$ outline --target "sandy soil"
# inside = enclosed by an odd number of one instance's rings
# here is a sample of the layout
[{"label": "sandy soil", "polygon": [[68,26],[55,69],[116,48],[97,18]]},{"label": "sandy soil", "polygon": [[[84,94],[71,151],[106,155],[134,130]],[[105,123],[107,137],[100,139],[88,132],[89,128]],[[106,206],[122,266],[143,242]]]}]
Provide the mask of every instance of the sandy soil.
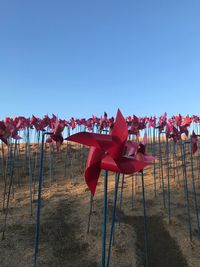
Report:
[{"label": "sandy soil", "polygon": [[[60,153],[55,151],[51,160],[48,149],[46,153],[42,200],[40,240],[38,259],[38,266],[94,267],[101,266],[101,230],[103,198],[103,171],[100,178],[95,196],[91,221],[90,232],[87,234],[87,228],[90,198],[90,194],[84,182],[83,171],[88,150],[78,146],[65,146]],[[156,182],[157,188],[156,197],[154,193],[153,165],[145,170],[145,186],[147,213],[149,249],[149,266],[154,267],[168,266],[173,267],[191,266],[196,267],[200,266],[200,246],[197,236],[196,220],[192,198],[190,193],[190,206],[193,240],[190,241],[188,233],[187,215],[180,157],[178,160],[180,181],[174,176],[173,167],[170,171],[171,201],[172,222],[168,224],[168,209],[163,207],[163,197],[159,175],[158,164],[156,162]],[[14,172],[14,182],[10,202],[5,239],[0,241],[0,267],[33,266],[35,223],[35,217],[37,202],[37,194],[34,195],[33,216],[30,215],[30,200],[28,160],[25,165],[24,155],[25,148],[21,147],[19,156],[15,163]],[[123,188],[122,209],[120,210],[120,198],[122,183],[122,175],[120,181],[117,208],[115,235],[115,243],[112,248],[110,266],[114,267],[144,267],[144,249],[143,212],[141,180],[141,175],[125,177]],[[108,211],[107,240],[109,237],[112,213],[115,178],[114,174],[110,173],[108,184]],[[40,157],[37,153],[37,146],[32,146],[31,150],[32,166],[35,164],[34,159]],[[1,193],[0,206],[2,208],[4,182],[2,176],[0,189]],[[166,166],[164,165],[165,196],[167,201],[167,185]],[[191,171],[188,167],[189,192],[192,192]],[[1,231],[3,227],[5,214],[1,208],[0,219]],[[50,178],[50,159],[53,163],[51,179]],[[197,187],[198,204],[200,191]],[[38,177],[38,168],[34,176]],[[133,189],[133,203],[132,200],[132,187]]]}]

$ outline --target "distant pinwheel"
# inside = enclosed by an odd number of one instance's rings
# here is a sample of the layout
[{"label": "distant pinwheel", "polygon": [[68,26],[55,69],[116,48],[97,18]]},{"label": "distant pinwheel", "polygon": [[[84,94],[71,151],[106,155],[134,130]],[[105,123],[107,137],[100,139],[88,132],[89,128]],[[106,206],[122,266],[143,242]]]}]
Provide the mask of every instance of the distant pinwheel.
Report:
[{"label": "distant pinwheel", "polygon": [[54,143],[55,141],[56,145],[58,151],[59,150],[64,140],[62,133],[65,127],[65,121],[60,120],[59,121],[57,117],[55,122],[54,120],[51,125],[52,129],[52,131],[46,141],[48,143]]},{"label": "distant pinwheel", "polygon": [[6,127],[4,122],[2,121],[0,121],[0,140],[7,145],[8,145],[8,137],[9,137],[6,132]]}]

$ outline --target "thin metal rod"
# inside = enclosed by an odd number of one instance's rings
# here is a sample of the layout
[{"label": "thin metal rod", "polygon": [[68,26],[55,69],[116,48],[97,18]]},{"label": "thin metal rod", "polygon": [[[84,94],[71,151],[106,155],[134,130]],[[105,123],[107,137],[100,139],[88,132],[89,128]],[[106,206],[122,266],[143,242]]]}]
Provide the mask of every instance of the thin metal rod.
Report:
[{"label": "thin metal rod", "polygon": [[109,244],[107,260],[106,267],[109,267],[110,262],[110,258],[112,242],[114,231],[115,226],[116,212],[116,208],[117,198],[118,190],[119,180],[120,174],[116,174],[115,189],[114,197],[114,201],[112,215],[112,220],[110,234]]},{"label": "thin metal rod", "polygon": [[35,244],[34,261],[34,267],[38,266],[37,265],[37,258],[39,242],[40,224],[40,219],[41,203],[41,199],[42,185],[43,167],[44,148],[44,141],[45,133],[43,133],[42,136],[41,152],[40,159],[40,163],[39,180],[38,197],[37,210],[36,225],[35,240]]},{"label": "thin metal rod", "polygon": [[192,143],[192,138],[191,136],[190,146],[190,150],[191,164],[192,180],[192,185],[193,191],[194,201],[196,216],[197,227],[198,239],[200,239],[200,227],[199,212],[197,201],[196,190],[195,181],[194,174],[193,159]]},{"label": "thin metal rod", "polygon": [[167,175],[168,191],[167,189],[168,203],[168,223],[171,224],[171,207],[170,192],[170,173],[169,158],[169,144],[167,136],[166,138],[166,161]]},{"label": "thin metal rod", "polygon": [[144,174],[142,170],[141,175],[142,173],[142,188],[143,202],[143,206],[144,222],[144,242],[145,262],[145,266],[147,267],[149,266],[148,261],[148,238],[147,221],[146,209],[145,194],[144,178]]},{"label": "thin metal rod", "polygon": [[107,194],[108,178],[108,172],[106,169],[104,177],[104,199],[103,216],[102,233],[102,262],[101,266],[104,267],[105,267],[106,250],[106,233],[107,217]]},{"label": "thin metal rod", "polygon": [[87,233],[89,233],[90,229],[90,224],[92,212],[93,206],[93,196],[91,192],[90,197],[90,207],[88,220]]},{"label": "thin metal rod", "polygon": [[189,196],[188,187],[187,172],[186,167],[185,150],[185,145],[186,144],[182,143],[182,158],[183,164],[184,180],[184,188],[186,200],[187,212],[188,217],[188,221],[189,235],[191,241],[192,239],[192,233],[191,218],[190,211]]},{"label": "thin metal rod", "polygon": [[120,196],[119,211],[119,224],[120,226],[121,218],[122,205],[123,193],[124,183],[124,179],[125,175],[123,173],[122,177],[122,181],[121,190]]},{"label": "thin metal rod", "polygon": [[159,144],[160,160],[160,167],[161,175],[162,185],[163,201],[164,208],[166,208],[165,193],[164,177],[163,171],[163,167],[162,152],[161,143],[160,136],[160,132],[159,135]]}]

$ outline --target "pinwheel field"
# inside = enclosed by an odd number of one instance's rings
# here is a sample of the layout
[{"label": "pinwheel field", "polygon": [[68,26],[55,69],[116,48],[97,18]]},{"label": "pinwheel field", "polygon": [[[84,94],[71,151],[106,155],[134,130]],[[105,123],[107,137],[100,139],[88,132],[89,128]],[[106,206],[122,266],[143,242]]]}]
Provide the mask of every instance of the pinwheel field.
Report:
[{"label": "pinwheel field", "polygon": [[61,119],[56,116],[39,118],[33,116],[29,118],[22,117],[6,118],[0,122],[0,182],[1,186],[0,211],[1,238],[0,245],[0,266],[46,266],[103,267],[160,266],[169,267],[200,266],[200,223],[199,219],[200,205],[200,169],[199,146],[200,120],[198,116],[174,116],[169,118],[166,113],[158,118],[154,117],[141,117],[131,116],[124,118],[119,109],[115,118],[109,118],[106,113],[99,118],[94,116],[88,119],[79,119],[73,118],[69,120]]},{"label": "pinwheel field", "polygon": [[200,0],[187,1],[177,0],[166,1],[156,0],[145,1],[127,0],[61,0],[57,1],[49,0],[7,0],[0,2],[0,189],[0,267],[200,267],[200,117],[199,110],[200,88]]}]

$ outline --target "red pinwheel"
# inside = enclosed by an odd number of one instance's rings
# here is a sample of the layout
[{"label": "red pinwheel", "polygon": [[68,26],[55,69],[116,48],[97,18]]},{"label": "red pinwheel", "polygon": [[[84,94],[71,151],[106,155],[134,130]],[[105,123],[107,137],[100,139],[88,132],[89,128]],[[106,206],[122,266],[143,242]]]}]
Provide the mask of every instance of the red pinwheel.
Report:
[{"label": "red pinwheel", "polygon": [[192,122],[192,118],[189,117],[189,116],[185,116],[187,117],[184,117],[184,119],[182,123],[182,125],[186,126],[190,126],[190,125]]},{"label": "red pinwheel", "polygon": [[200,123],[200,117],[196,115],[193,115],[192,118],[195,123]]},{"label": "red pinwheel", "polygon": [[104,112],[104,115],[103,119],[101,115],[99,122],[100,130],[101,131],[106,128],[107,128],[108,124],[107,114],[108,113]]},{"label": "red pinwheel", "polygon": [[[146,166],[150,164],[150,161],[141,160],[137,160],[133,157],[130,157],[130,153],[126,153],[130,147],[130,141],[127,141],[128,133],[126,122],[120,111],[118,109],[116,120],[112,129],[111,134],[108,135],[84,132],[78,133],[66,138],[66,140],[75,142],[80,143],[84,145],[90,146],[90,147],[85,173],[85,180],[92,194],[94,195],[96,188],[101,169],[103,169],[119,173],[127,174],[131,174],[137,172],[141,170]],[[135,144],[131,145],[135,147]]]},{"label": "red pinwheel", "polygon": [[182,122],[182,116],[179,114],[178,116],[174,116],[174,119],[175,123],[177,126],[181,126]]},{"label": "red pinwheel", "polygon": [[31,123],[34,127],[36,130],[37,131],[45,131],[45,129],[44,129],[46,126],[45,121],[40,119],[41,118],[38,118],[33,115],[32,114]]},{"label": "red pinwheel", "polygon": [[3,143],[4,142],[7,146],[8,144],[8,136],[6,132],[6,127],[4,122],[2,121],[0,121],[0,141],[1,139]]},{"label": "red pinwheel", "polygon": [[151,127],[156,128],[156,117],[155,116],[153,117],[148,118],[148,123],[149,123],[148,127],[150,128]]},{"label": "red pinwheel", "polygon": [[16,126],[16,124],[12,118],[6,117],[4,121],[4,123],[6,128],[5,132],[6,130],[6,133],[7,137],[11,137],[16,140],[22,139],[21,138],[18,134],[18,130],[19,130]]},{"label": "red pinwheel", "polygon": [[135,158],[137,160],[142,160],[149,163],[149,164],[153,162],[156,158],[153,156],[146,153],[146,144],[142,143],[140,143],[138,147],[137,152]]},{"label": "red pinwheel", "polygon": [[138,136],[139,134],[139,121],[138,116],[137,118],[134,114],[133,117],[131,121],[132,122],[128,121],[129,130],[128,128],[128,130],[129,134],[133,134]]},{"label": "red pinwheel", "polygon": [[170,136],[172,139],[173,137],[174,142],[177,143],[177,141],[181,139],[181,132],[179,132],[179,130],[175,127],[173,125],[172,130],[172,132]]},{"label": "red pinwheel", "polygon": [[65,121],[59,120],[58,121],[58,117],[55,122],[52,123],[52,132],[49,137],[48,137],[46,141],[47,143],[51,143],[56,142],[57,150],[59,150],[62,144],[64,139],[63,138],[62,133],[64,129],[65,125]]},{"label": "red pinwheel", "polygon": [[149,164],[155,160],[155,157],[146,153],[147,135],[145,134],[142,142],[140,143],[136,143],[131,141],[127,141],[126,145],[127,149],[126,155],[127,154],[129,156],[135,157],[135,159],[144,161],[149,163]]},{"label": "red pinwheel", "polygon": [[191,136],[192,146],[192,153],[195,154],[198,148],[197,146],[197,142],[198,138],[200,135],[196,135],[194,131],[193,132]]},{"label": "red pinwheel", "polygon": [[159,125],[159,126],[156,127],[160,130],[158,131],[161,132],[163,131],[165,126],[166,126],[167,118],[167,113],[163,113],[165,114],[159,118],[159,123],[158,121]]},{"label": "red pinwheel", "polygon": [[74,118],[72,117],[70,121],[70,125],[72,129],[75,129],[76,125],[76,122]]}]

